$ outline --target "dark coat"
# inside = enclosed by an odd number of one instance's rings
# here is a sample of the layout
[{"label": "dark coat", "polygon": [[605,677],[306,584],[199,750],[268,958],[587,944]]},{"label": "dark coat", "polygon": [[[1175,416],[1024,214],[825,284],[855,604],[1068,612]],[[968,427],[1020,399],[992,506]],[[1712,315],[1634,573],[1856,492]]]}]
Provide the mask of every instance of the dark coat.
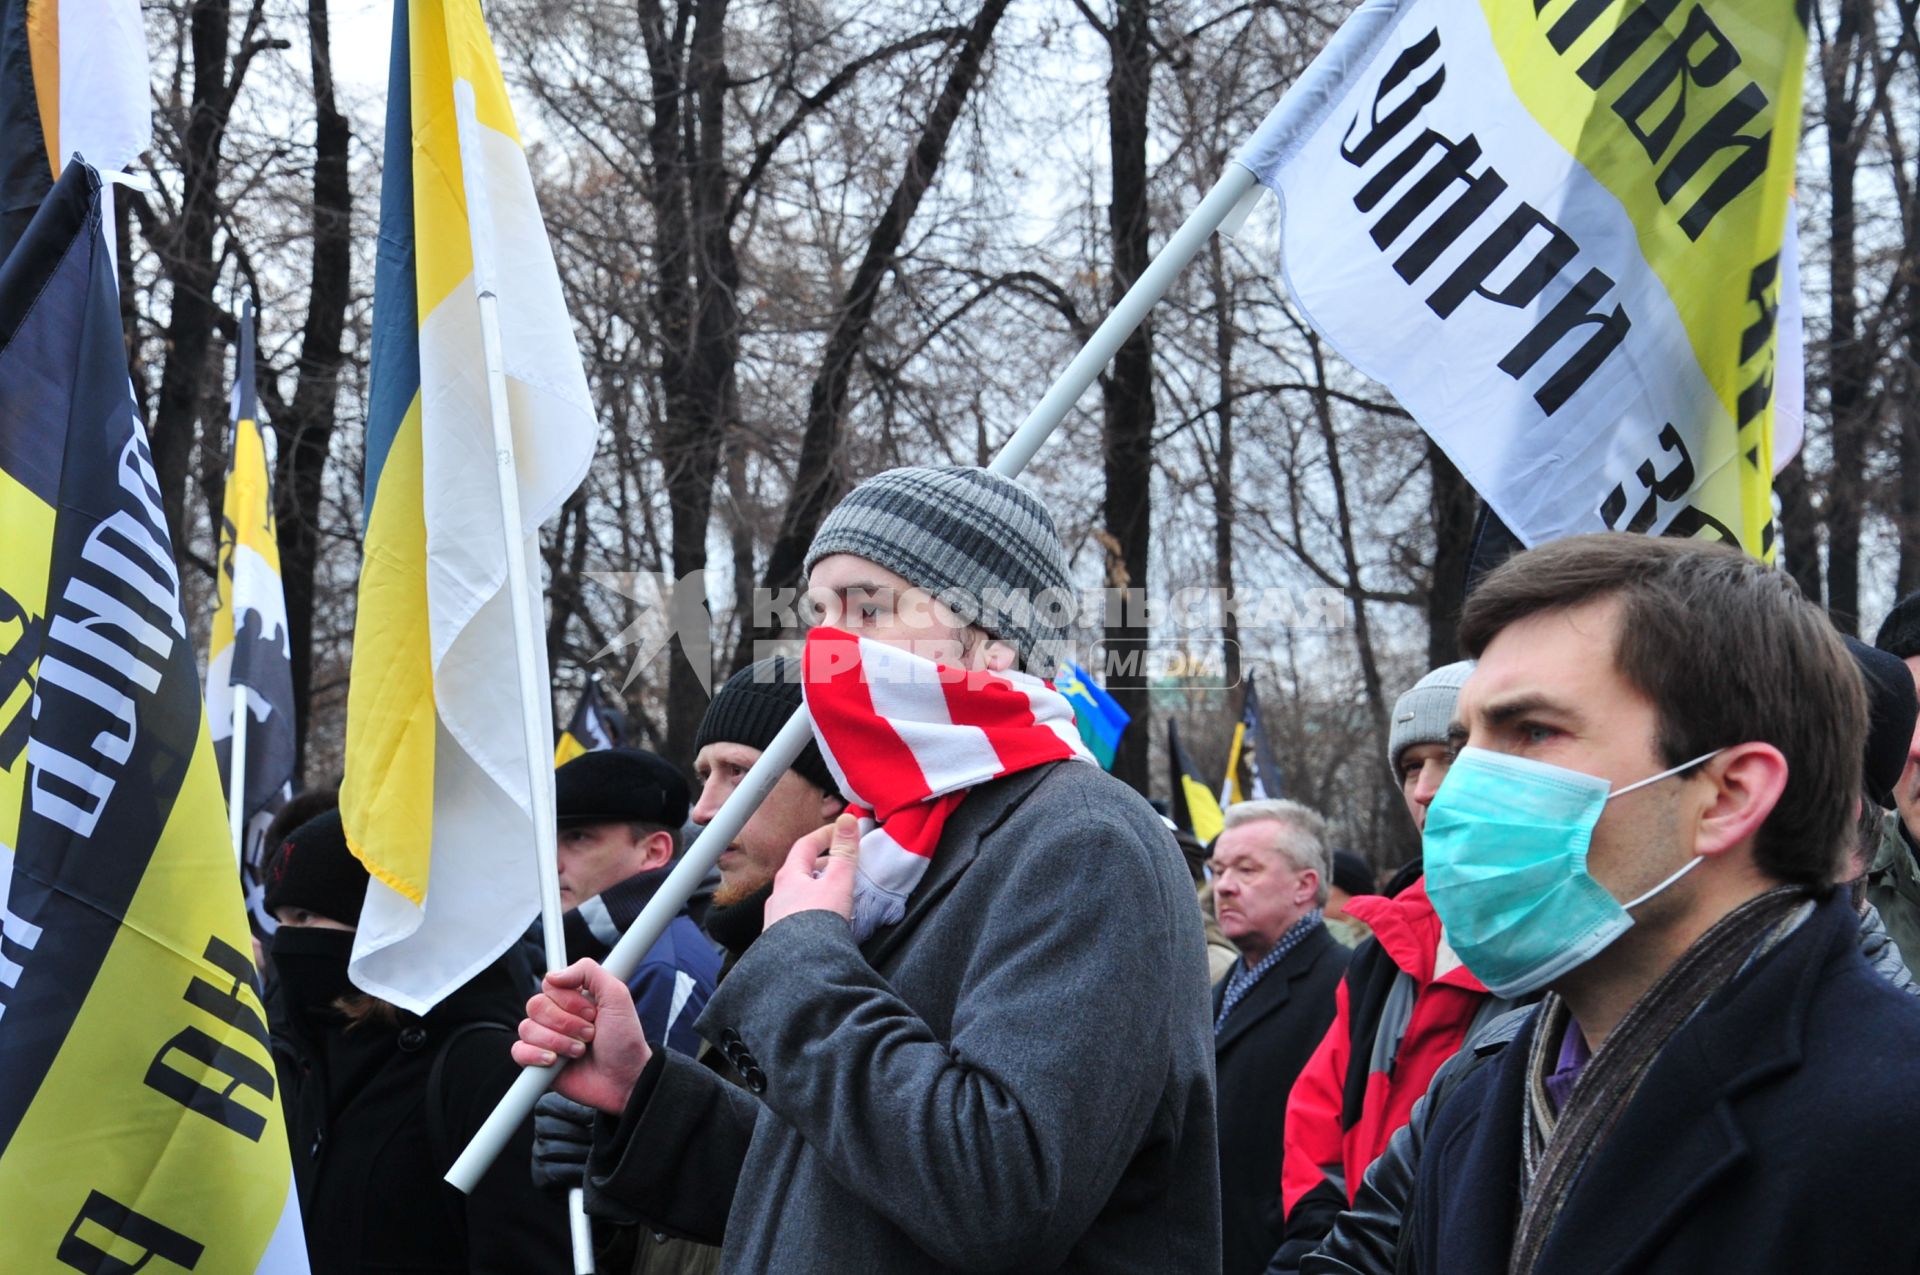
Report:
[{"label": "dark coat", "polygon": [[[1227,1275],[1250,1275],[1263,1271],[1281,1240],[1279,1194],[1285,1114],[1289,1090],[1333,1021],[1337,988],[1350,954],[1322,927],[1317,927],[1262,977],[1232,1011],[1215,1040],[1223,1232],[1223,1272]],[[1230,976],[1213,987],[1212,1012],[1217,1017]]]},{"label": "dark coat", "polygon": [[791,1275],[964,1271],[1205,1272],[1219,1265],[1216,1127],[1204,943],[1190,877],[1165,826],[1138,795],[1089,764],[1058,762],[976,787],[954,814],[902,920],[856,947],[845,920],[825,911],[803,912],[767,928],[723,981],[698,1026],[734,1060],[751,1093],[680,1056],[658,1051],[621,1120],[599,1119],[588,1173],[590,1208],[628,1208],[663,1230],[724,1243],[723,1270]]},{"label": "dark coat", "polygon": [[[1920,1006],[1870,969],[1857,948],[1858,921],[1841,897],[1823,903],[1806,923],[1717,994],[1662,1050],[1619,1122],[1582,1173],[1540,1259],[1539,1270],[1556,1275],[1695,1275],[1721,1271],[1753,1275],[1818,1271],[1920,1272],[1920,1232],[1911,1217],[1920,1177]],[[1505,1275],[1516,1221],[1525,1066],[1537,1018],[1534,1014],[1511,1046],[1466,1079],[1436,1114],[1420,1162],[1403,1234],[1400,1268],[1416,1275]]]},{"label": "dark coat", "polygon": [[[538,1275],[572,1270],[564,1198],[539,1193],[530,1181],[531,1119],[524,1123],[470,1196],[463,1196],[441,1177],[519,1073],[508,1052],[525,999],[503,960],[484,971],[421,1018],[401,1012],[397,1023],[375,1019],[349,1029],[339,1015],[276,1014],[274,1044],[313,1275],[456,1272]],[[429,1078],[438,1058],[437,1104],[429,1106]]]}]

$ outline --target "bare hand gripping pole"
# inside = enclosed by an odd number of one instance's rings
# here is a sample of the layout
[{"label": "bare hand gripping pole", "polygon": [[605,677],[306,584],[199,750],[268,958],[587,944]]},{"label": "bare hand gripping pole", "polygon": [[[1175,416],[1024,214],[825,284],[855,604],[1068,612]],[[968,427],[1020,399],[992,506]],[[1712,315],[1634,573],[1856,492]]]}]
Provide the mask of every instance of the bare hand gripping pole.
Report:
[{"label": "bare hand gripping pole", "polygon": [[[989,468],[1006,477],[1019,473],[1207,239],[1245,199],[1257,194],[1253,172],[1235,162],[1174,234],[1002,449]],[[812,738],[810,716],[804,706],[793,715],[655,893],[650,902],[602,963],[611,974],[625,981],[783,773],[787,771]],[[446,1175],[446,1180],[464,1192],[470,1191],[549,1086],[562,1062],[550,1067],[526,1067]]]}]

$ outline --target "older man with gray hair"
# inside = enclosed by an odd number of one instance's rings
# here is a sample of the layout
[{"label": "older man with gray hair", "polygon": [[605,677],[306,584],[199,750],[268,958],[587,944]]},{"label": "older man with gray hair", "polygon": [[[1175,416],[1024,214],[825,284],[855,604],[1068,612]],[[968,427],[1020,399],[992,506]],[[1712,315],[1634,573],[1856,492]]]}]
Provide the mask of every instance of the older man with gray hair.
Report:
[{"label": "older man with gray hair", "polygon": [[1261,1272],[1280,1241],[1282,1216],[1278,1197],[1287,1093],[1334,1018],[1336,988],[1346,965],[1346,953],[1321,923],[1332,874],[1324,820],[1317,812],[1293,800],[1246,801],[1227,808],[1225,827],[1211,850],[1215,905],[1222,932],[1242,955],[1214,989],[1215,1049],[1222,1187],[1223,1275]]}]

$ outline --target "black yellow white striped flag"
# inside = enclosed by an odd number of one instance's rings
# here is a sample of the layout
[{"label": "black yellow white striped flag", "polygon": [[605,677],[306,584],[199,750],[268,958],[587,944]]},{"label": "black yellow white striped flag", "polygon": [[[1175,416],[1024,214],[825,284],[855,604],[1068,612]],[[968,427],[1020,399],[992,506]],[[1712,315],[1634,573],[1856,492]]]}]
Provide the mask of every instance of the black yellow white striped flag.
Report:
[{"label": "black yellow white striped flag", "polygon": [[307,1268],[269,1042],[168,529],[125,367],[117,294],[102,229],[100,176],[78,162],[67,168],[0,272],[0,599],[0,1271],[304,1272]]}]

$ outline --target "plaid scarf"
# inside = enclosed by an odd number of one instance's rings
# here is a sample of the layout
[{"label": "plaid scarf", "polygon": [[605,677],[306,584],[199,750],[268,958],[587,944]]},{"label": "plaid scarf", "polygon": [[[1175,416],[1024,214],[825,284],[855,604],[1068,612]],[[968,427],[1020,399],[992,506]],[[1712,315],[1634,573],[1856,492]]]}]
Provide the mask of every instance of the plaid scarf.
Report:
[{"label": "plaid scarf", "polygon": [[901,919],[907,899],[929,866],[946,821],[972,787],[1011,773],[1061,760],[1092,761],[1078,733],[1072,708],[1047,682],[1019,672],[993,673],[955,668],[833,628],[823,627],[810,632],[805,646],[803,691],[821,753],[862,828],[852,923],[856,942]]},{"label": "plaid scarf", "polygon": [[1560,995],[1549,992],[1539,1007],[1528,1061],[1523,1151],[1522,1208],[1509,1261],[1509,1275],[1533,1275],[1556,1222],[1583,1168],[1616,1124],[1663,1048],[1710,998],[1756,958],[1781,941],[1812,910],[1804,886],[1779,886],[1746,902],[1706,930],[1632,1007],[1582,1068],[1564,1106],[1557,1110],[1545,1086],[1570,1018]]}]

